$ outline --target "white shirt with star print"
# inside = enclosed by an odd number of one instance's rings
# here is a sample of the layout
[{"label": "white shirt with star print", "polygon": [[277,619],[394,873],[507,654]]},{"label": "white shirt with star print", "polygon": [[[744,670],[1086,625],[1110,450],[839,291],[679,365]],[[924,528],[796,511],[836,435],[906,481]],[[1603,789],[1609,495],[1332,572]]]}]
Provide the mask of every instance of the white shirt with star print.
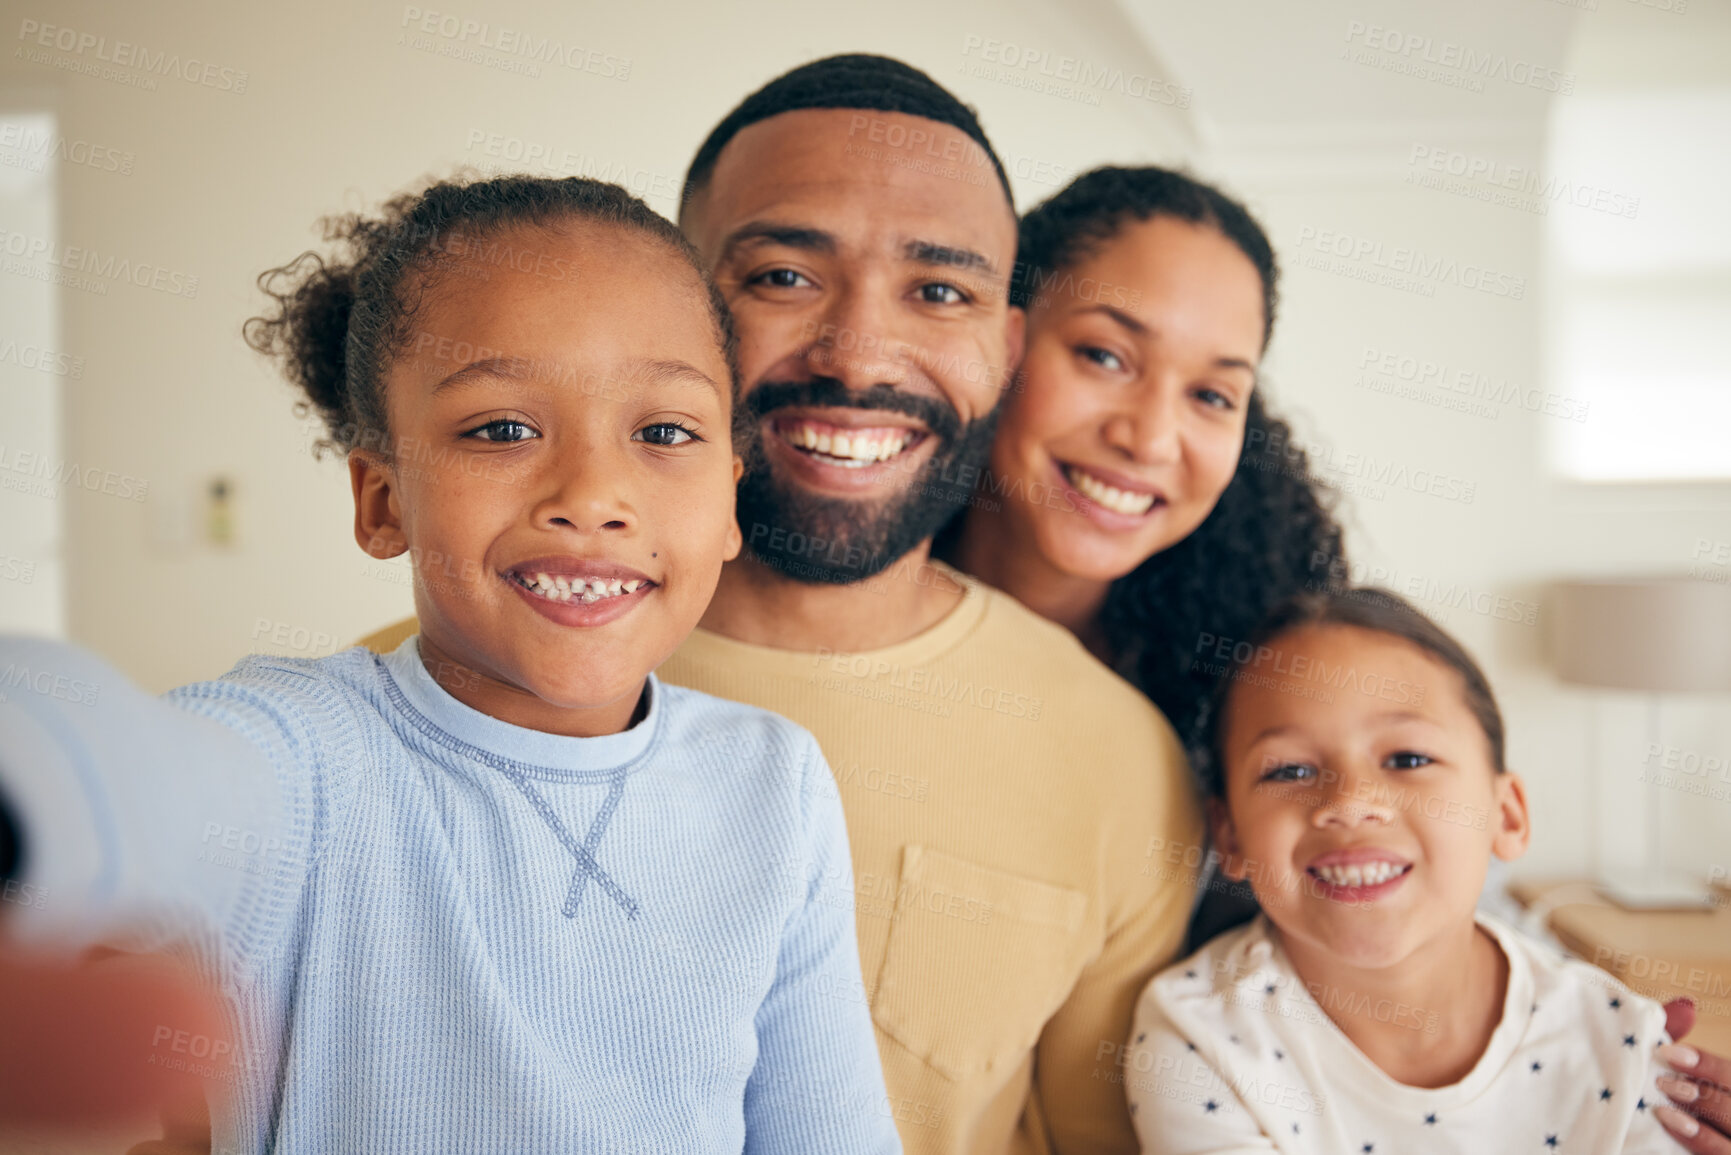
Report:
[{"label": "white shirt with star print", "polygon": [[1544,1153],[1673,1155],[1684,1150],[1654,1118],[1651,1107],[1665,1101],[1653,1082],[1664,1069],[1653,1054],[1665,1037],[1663,1009],[1595,967],[1559,954],[1481,913],[1477,921],[1498,942],[1510,965],[1502,1019],[1475,1067],[1456,1084],[1432,1089],[1400,1084],[1376,1066],[1335,1025],[1326,1010],[1361,1009],[1419,1032],[1437,1032],[1442,1008],[1354,1003],[1352,993],[1302,982],[1263,918],[1215,938],[1192,957],[1155,976],[1140,998],[1130,1044],[1120,1053],[1113,1077],[1123,1078],[1144,1155],[1226,1155],[1278,1152],[1288,1155],[1372,1155]]}]

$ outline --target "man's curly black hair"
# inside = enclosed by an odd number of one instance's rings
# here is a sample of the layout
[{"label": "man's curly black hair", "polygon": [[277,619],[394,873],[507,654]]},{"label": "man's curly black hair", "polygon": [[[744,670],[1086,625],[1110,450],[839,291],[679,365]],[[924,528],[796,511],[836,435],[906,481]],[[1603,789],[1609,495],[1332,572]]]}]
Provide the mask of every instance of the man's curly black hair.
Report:
[{"label": "man's curly black hair", "polygon": [[[1249,399],[1245,438],[1235,476],[1203,523],[1186,539],[1151,557],[1111,586],[1100,622],[1115,649],[1115,666],[1159,707],[1188,745],[1199,744],[1198,721],[1220,675],[1199,653],[1203,637],[1245,638],[1274,606],[1346,567],[1342,530],[1332,513],[1332,494],[1314,477],[1286,422],[1269,412],[1258,388]],[[1177,171],[1152,167],[1098,167],[1022,217],[1017,269],[1020,302],[1036,300],[1040,285],[1092,255],[1128,225],[1164,216],[1216,229],[1251,261],[1261,278],[1265,315],[1264,348],[1271,334],[1278,294],[1278,266],[1266,234],[1245,207],[1216,189]]]}]

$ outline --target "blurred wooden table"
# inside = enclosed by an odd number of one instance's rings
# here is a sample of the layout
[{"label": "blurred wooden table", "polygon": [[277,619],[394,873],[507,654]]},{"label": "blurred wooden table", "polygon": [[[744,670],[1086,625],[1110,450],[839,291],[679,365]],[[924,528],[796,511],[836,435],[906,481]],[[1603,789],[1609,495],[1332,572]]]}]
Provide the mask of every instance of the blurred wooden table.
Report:
[{"label": "blurred wooden table", "polygon": [[1731,1056],[1731,891],[1714,890],[1717,906],[1703,911],[1628,911],[1599,896],[1590,884],[1579,880],[1540,880],[1515,881],[1508,887],[1510,895],[1524,906],[1553,904],[1546,924],[1569,951],[1609,972],[1639,994],[1663,1003],[1684,995],[1695,999],[1698,1021],[1686,1041],[1718,1054]]}]

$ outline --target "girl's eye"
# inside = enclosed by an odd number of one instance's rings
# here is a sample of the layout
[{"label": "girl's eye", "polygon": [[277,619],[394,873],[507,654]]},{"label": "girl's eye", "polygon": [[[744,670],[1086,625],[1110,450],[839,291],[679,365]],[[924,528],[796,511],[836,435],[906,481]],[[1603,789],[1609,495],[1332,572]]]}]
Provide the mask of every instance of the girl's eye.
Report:
[{"label": "girl's eye", "polygon": [[697,439],[696,435],[690,430],[681,425],[671,422],[662,422],[649,425],[640,430],[634,435],[633,439],[660,446],[672,446],[686,443]]},{"label": "girl's eye", "polygon": [[1077,351],[1084,358],[1110,371],[1121,371],[1124,367],[1123,361],[1115,354],[1102,348],[1089,346],[1081,346]]},{"label": "girl's eye", "polygon": [[1430,764],[1434,761],[1430,756],[1413,751],[1401,751],[1389,755],[1384,762],[1385,768],[1397,770],[1407,770],[1416,769]]},{"label": "girl's eye", "polygon": [[919,290],[921,299],[924,303],[935,304],[953,304],[965,302],[968,298],[960,289],[947,283],[936,282],[922,285]]},{"label": "girl's eye", "polygon": [[1210,407],[1225,411],[1233,409],[1234,404],[1231,398],[1217,390],[1205,386],[1196,388],[1193,395]]},{"label": "girl's eye", "polygon": [[811,285],[808,278],[794,270],[786,268],[775,268],[762,273],[751,279],[751,283],[777,288],[797,288]]},{"label": "girl's eye", "polygon": [[532,428],[523,422],[506,419],[499,419],[484,424],[467,432],[463,436],[482,440],[500,442],[517,442],[540,436]]},{"label": "girl's eye", "polygon": [[1316,768],[1310,765],[1301,763],[1286,763],[1274,767],[1263,775],[1262,781],[1291,782],[1303,782],[1313,780],[1317,774]]}]

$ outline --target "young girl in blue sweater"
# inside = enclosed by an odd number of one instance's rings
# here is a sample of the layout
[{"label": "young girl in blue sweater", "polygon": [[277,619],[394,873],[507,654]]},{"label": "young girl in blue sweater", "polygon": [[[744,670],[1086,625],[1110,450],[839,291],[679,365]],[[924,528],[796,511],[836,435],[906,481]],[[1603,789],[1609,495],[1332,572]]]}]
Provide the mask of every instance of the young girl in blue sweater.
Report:
[{"label": "young girl in blue sweater", "polygon": [[660,683],[652,673],[699,621],[725,560],[737,553],[730,321],[678,231],[617,187],[588,180],[507,179],[438,185],[392,202],[379,218],[336,221],[334,259],[308,254],[260,279],[276,307],[248,327],[253,347],[279,356],[348,459],[358,544],[374,558],[410,555],[421,634],[384,659],[354,649],[317,661],[251,657],[222,678],[151,699],[87,652],[44,641],[0,640],[0,792],[23,844],[20,877],[52,900],[9,913],[13,938],[188,950],[223,994],[237,1039],[230,1092],[215,1109],[216,1151],[897,1152],[866,1007],[834,993],[860,987],[845,830],[816,741],[780,716]]}]

